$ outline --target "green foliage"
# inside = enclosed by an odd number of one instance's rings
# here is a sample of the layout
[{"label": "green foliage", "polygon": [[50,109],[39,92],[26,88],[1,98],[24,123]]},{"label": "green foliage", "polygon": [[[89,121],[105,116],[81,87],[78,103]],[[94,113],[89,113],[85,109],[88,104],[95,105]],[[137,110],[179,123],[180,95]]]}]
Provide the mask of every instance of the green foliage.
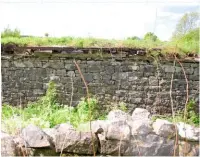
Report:
[{"label": "green foliage", "polygon": [[83,38],[77,37],[79,38],[71,37],[59,37],[61,38],[49,37],[46,33],[46,37],[20,37],[20,35],[9,35],[5,35],[1,34],[4,36],[1,40],[2,44],[13,43],[20,46],[56,46],[54,45],[65,46],[83,48],[93,47],[97,47],[101,48],[106,47],[106,48],[113,47],[117,47],[138,48],[142,48],[147,49],[149,54],[153,53],[152,52],[152,48],[161,48],[162,52],[161,53],[165,55],[168,54],[173,53],[176,48],[176,52],[180,54],[197,53],[199,52],[199,39],[197,39],[199,34],[198,29],[195,29],[190,31],[183,36],[179,36],[179,38],[173,38],[173,40],[169,42],[165,41],[165,42],[160,41],[156,35],[150,32],[146,33],[146,34],[143,39],[139,39],[138,37],[134,36],[135,37],[130,37],[124,40],[116,40],[112,39],[112,40],[96,38],[88,37],[90,38]]},{"label": "green foliage", "polygon": [[187,33],[186,34],[181,36],[178,38],[174,39],[174,44],[176,44],[177,48],[178,48],[184,52],[187,53],[187,52],[194,53],[200,52],[199,51],[199,28],[195,28],[197,29],[191,30]]},{"label": "green foliage", "polygon": [[195,102],[193,99],[189,101],[186,107],[186,114],[185,112],[186,119],[184,119],[184,112],[182,111],[178,111],[175,115],[173,120],[173,117],[169,116],[159,115],[160,116],[155,116],[151,119],[154,121],[158,118],[163,119],[170,120],[168,121],[175,122],[184,122],[191,125],[199,126],[199,116],[195,111]]},{"label": "green foliage", "polygon": [[199,123],[199,116],[200,115],[196,114],[195,109],[195,101],[194,100],[190,100],[187,105],[186,113],[186,117],[189,123],[193,123],[198,125]]},{"label": "green foliage", "polygon": [[6,28],[5,28],[3,32],[1,34],[1,38],[10,37],[15,37],[19,38],[20,36],[20,32],[17,28],[13,30],[12,30],[8,27]]},{"label": "green foliage", "polygon": [[129,37],[126,39],[131,40],[140,40],[140,38],[136,36],[132,36],[134,37]]},{"label": "green foliage", "polygon": [[19,107],[14,107],[4,104],[2,107],[2,128],[7,132],[11,133],[15,133],[15,131],[28,125],[29,124],[33,124],[38,126],[42,128],[54,127],[56,125],[62,123],[70,122],[74,127],[76,127],[81,123],[86,122],[90,120],[99,119],[97,118],[103,119],[104,114],[99,114],[98,109],[98,104],[96,99],[95,98],[91,98],[87,101],[83,97],[79,104],[75,107],[64,106],[57,103],[57,94],[54,82],[50,82],[45,96],[42,97],[37,101],[33,103],[29,103],[24,109],[20,109]]},{"label": "green foliage", "polygon": [[158,40],[158,38],[154,33],[150,32],[149,32],[145,34],[144,39],[145,40],[149,40],[154,41],[154,42]]},{"label": "green foliage", "polygon": [[49,33],[46,33],[44,34],[46,38],[47,37],[49,36]]},{"label": "green foliage", "polygon": [[128,111],[126,104],[124,102],[120,102],[119,104],[112,107],[112,110],[120,110],[126,112]]},{"label": "green foliage", "polygon": [[121,102],[119,104],[119,109],[125,112],[129,111],[128,110],[125,103]]},{"label": "green foliage", "polygon": [[182,18],[181,18],[176,26],[176,29],[174,33],[173,34],[173,38],[179,38],[192,30],[196,29],[198,27],[199,13],[197,12],[191,12],[189,13],[185,13]]}]

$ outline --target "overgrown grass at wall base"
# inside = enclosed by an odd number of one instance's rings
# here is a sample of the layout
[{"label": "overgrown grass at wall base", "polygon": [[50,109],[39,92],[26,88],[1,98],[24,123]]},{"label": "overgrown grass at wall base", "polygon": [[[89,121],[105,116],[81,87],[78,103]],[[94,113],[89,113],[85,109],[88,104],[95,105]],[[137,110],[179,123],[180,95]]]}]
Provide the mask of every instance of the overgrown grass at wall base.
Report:
[{"label": "overgrown grass at wall base", "polygon": [[34,124],[42,128],[49,128],[53,127],[58,124],[69,122],[75,127],[76,127],[81,123],[88,122],[86,121],[98,119],[103,119],[106,117],[103,115],[98,113],[98,103],[96,99],[95,98],[91,98],[87,102],[85,98],[81,100],[77,107],[73,107],[61,105],[57,103],[57,95],[55,85],[52,81],[51,83],[50,81],[48,89],[45,96],[41,98],[36,102],[32,103],[29,103],[26,108],[15,107],[5,104],[2,107],[2,130],[3,130],[9,133],[15,134],[22,128],[28,125],[29,124]]}]

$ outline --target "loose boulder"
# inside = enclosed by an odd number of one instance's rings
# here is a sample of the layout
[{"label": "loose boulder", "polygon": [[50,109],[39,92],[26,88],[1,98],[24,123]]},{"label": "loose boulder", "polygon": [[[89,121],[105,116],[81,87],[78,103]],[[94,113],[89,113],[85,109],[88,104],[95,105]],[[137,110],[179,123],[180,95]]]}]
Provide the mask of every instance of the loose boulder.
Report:
[{"label": "loose boulder", "polygon": [[150,112],[148,110],[141,108],[137,108],[133,111],[132,116],[132,120],[135,121],[137,120],[150,121]]},{"label": "loose boulder", "polygon": [[110,122],[109,127],[108,125],[108,130],[106,134],[106,139],[111,140],[119,140],[126,141],[130,140],[131,133],[129,125],[126,122],[122,121],[117,121],[115,122]]},{"label": "loose boulder", "polygon": [[167,143],[164,138],[157,135],[151,134],[149,134],[145,136],[143,135],[132,136],[134,137],[131,139],[131,143],[130,146],[126,151],[125,155],[128,156],[172,156],[173,154],[174,142],[173,140],[169,140]]},{"label": "loose boulder", "polygon": [[110,111],[107,118],[109,122],[110,121],[127,121],[131,120],[131,116],[124,112],[120,110],[112,110],[114,111]]},{"label": "loose boulder", "polygon": [[109,155],[116,156],[125,155],[125,151],[128,149],[129,145],[129,141],[125,141],[113,140],[107,140],[104,135],[99,134],[98,136],[100,143],[100,147],[98,151],[101,153],[99,154],[105,155]]},{"label": "loose boulder", "polygon": [[155,133],[160,136],[167,138],[171,138],[175,136],[176,130],[175,125],[166,120],[160,119],[156,119],[156,120],[153,124],[153,128]]},{"label": "loose boulder", "polygon": [[92,135],[92,137],[90,132],[82,132],[76,131],[76,130],[72,128],[65,131],[65,133],[57,133],[56,135],[55,146],[56,152],[63,152],[80,154],[91,155],[95,152],[96,153],[98,145],[98,142],[96,137],[93,133]]},{"label": "loose boulder", "polygon": [[6,133],[2,132],[1,133],[1,156],[15,156],[16,154],[15,141],[14,143],[13,137]]},{"label": "loose boulder", "polygon": [[30,124],[32,125],[29,125],[25,128],[23,129],[21,133],[21,137],[24,139],[27,144],[27,147],[36,148],[50,147],[51,145],[51,138],[44,132],[38,127],[34,125]]},{"label": "loose boulder", "polygon": [[138,120],[134,121],[131,123],[128,124],[131,126],[131,131],[132,135],[139,135],[141,134],[146,135],[152,132],[152,129],[148,121],[147,122],[142,120]]},{"label": "loose boulder", "polygon": [[177,124],[178,132],[179,136],[183,139],[187,139],[189,141],[199,141],[200,137],[200,129],[198,128],[196,128],[188,124],[182,123],[184,122],[180,122]]}]

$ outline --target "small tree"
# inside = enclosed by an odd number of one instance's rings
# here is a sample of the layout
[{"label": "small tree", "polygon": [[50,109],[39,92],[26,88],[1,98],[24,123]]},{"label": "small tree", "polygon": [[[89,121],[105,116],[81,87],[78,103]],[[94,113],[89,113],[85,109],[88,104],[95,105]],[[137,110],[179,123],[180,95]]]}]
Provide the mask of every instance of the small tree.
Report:
[{"label": "small tree", "polygon": [[45,33],[45,37],[48,37],[49,35],[49,33]]},{"label": "small tree", "polygon": [[174,33],[173,34],[173,38],[177,38],[182,36],[198,27],[199,17],[199,13],[197,12],[190,12],[192,13],[188,13],[184,14],[182,18],[181,18],[176,26],[176,29]]},{"label": "small tree", "polygon": [[154,33],[150,32],[149,32],[145,34],[144,39],[145,40],[150,40],[154,41],[158,40],[158,38]]},{"label": "small tree", "polygon": [[6,28],[5,28],[3,32],[1,34],[1,38],[8,37],[20,37],[20,30],[16,28],[13,30],[8,27]]}]

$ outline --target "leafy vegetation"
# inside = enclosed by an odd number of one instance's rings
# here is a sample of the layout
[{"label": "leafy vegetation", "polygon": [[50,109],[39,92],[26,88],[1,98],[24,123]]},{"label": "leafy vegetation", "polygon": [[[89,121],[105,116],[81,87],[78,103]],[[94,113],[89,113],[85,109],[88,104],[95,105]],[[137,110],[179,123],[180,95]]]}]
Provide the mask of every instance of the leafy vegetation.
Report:
[{"label": "leafy vegetation", "polygon": [[14,37],[19,38],[20,36],[20,30],[16,29],[13,30],[8,27],[6,28],[5,29],[1,34],[1,38],[12,37]]},{"label": "leafy vegetation", "polygon": [[156,120],[158,118],[165,119],[172,122],[184,122],[188,124],[194,125],[195,126],[199,126],[199,116],[195,111],[195,104],[196,104],[194,100],[193,99],[189,101],[187,105],[186,112],[186,117],[184,120],[184,112],[182,111],[177,112],[175,115],[174,120],[173,117],[169,116],[155,116],[154,115],[153,120]]},{"label": "leafy vegetation", "polygon": [[[91,120],[100,119],[105,119],[105,115],[99,114],[98,109],[98,103],[96,99],[91,97],[89,101],[87,101],[83,98],[80,102],[77,107],[74,107],[64,106],[57,103],[57,95],[55,85],[52,81],[51,83],[50,81],[48,89],[45,96],[44,96],[36,102],[28,104],[27,108],[22,109],[18,107],[13,107],[9,105],[4,104],[2,107],[2,129],[10,133],[15,133],[22,128],[28,125],[29,124],[34,124],[42,128],[46,128],[53,127],[58,124],[63,123],[69,122],[75,127],[76,127],[81,123],[82,123],[86,122],[90,120],[90,114],[91,116]],[[90,111],[89,108],[89,104],[90,106]]]},{"label": "leafy vegetation", "polygon": [[145,34],[144,39],[145,40],[149,40],[154,41],[154,42],[158,40],[158,38],[154,33],[150,32],[149,32]]},{"label": "leafy vegetation", "polygon": [[176,26],[175,32],[173,34],[173,38],[178,38],[183,36],[193,30],[197,28],[198,28],[199,13],[197,12],[192,12],[184,14],[182,18],[179,21]]}]

